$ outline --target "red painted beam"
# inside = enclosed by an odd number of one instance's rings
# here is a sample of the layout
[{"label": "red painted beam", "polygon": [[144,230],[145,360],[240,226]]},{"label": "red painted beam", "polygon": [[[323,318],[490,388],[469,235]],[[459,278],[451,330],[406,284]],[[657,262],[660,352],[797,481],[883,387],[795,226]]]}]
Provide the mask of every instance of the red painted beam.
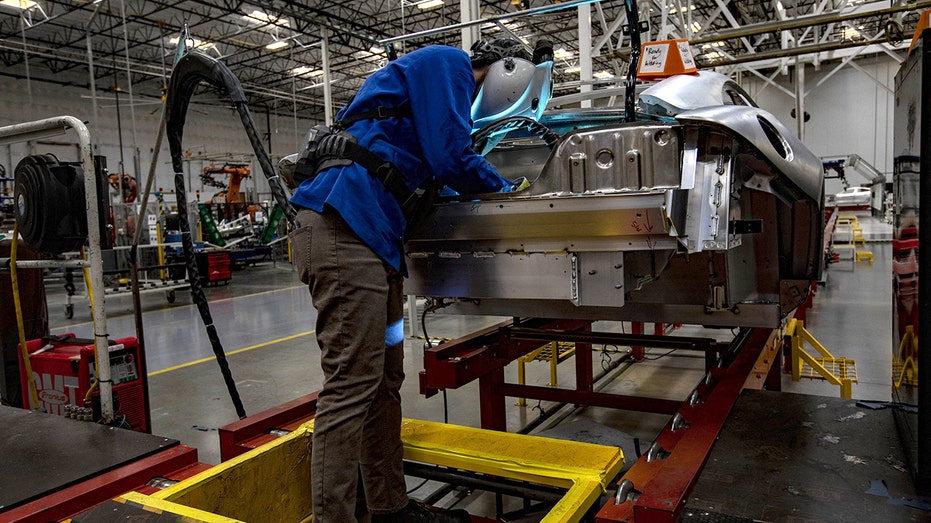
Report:
[{"label": "red painted beam", "polygon": [[422,394],[428,395],[437,390],[458,388],[497,370],[502,369],[511,362],[549,342],[545,340],[527,340],[511,339],[508,335],[508,328],[514,326],[536,329],[546,329],[566,331],[582,330],[590,327],[591,321],[553,320],[530,318],[517,322],[507,321],[446,343],[424,350],[424,369],[420,376],[420,388]]},{"label": "red painted beam", "polygon": [[[315,392],[296,399],[229,424],[218,429],[219,435],[221,461],[226,461],[254,448],[256,444],[250,442],[267,435],[268,431],[275,428],[291,430],[296,422],[301,423],[312,418],[316,412],[316,403],[319,392]],[[268,436],[268,440],[275,438]]]},{"label": "red painted beam", "polygon": [[688,497],[735,402],[765,347],[778,341],[777,332],[756,329],[727,369],[713,369],[713,384],[702,384],[697,390],[705,401],[694,403],[686,402],[679,411],[684,425],[674,430],[672,420],[657,438],[656,443],[669,454],[647,462],[648,453],[643,455],[624,476],[640,494],[636,499],[623,500],[618,505],[613,498],[601,508],[596,517],[596,523],[627,522],[648,523],[677,521]]},{"label": "red painted beam", "polygon": [[177,445],[157,453],[86,480],[0,514],[0,520],[6,523],[58,521],[72,516],[126,492],[142,488],[151,479],[159,476],[171,479],[181,479],[189,467],[197,464],[197,449],[181,445]]},{"label": "red painted beam", "polygon": [[682,400],[673,400],[603,393],[580,390],[575,390],[505,383],[498,386],[498,392],[506,396],[583,405],[610,408],[633,411],[667,414],[671,415],[678,411],[683,404]]}]

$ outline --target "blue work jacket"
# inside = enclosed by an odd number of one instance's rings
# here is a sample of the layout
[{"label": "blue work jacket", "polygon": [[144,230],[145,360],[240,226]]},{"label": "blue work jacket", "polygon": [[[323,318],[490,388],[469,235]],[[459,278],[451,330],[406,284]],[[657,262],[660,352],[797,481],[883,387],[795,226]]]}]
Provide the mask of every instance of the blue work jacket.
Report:
[{"label": "blue work jacket", "polygon": [[[461,194],[495,192],[509,185],[485,160],[471,149],[470,103],[476,86],[469,56],[458,48],[435,45],[416,50],[390,62],[367,79],[352,101],[337,113],[338,120],[382,107],[389,108],[411,107],[411,116],[363,120],[352,123],[347,130],[362,145],[382,159],[392,162],[403,173],[407,187],[413,190],[431,176]],[[301,184],[291,198],[293,204],[320,212],[328,205],[336,210],[354,232],[382,259],[397,270],[404,272],[402,264],[405,221],[397,202],[380,181],[356,163],[349,166],[332,168]]]}]

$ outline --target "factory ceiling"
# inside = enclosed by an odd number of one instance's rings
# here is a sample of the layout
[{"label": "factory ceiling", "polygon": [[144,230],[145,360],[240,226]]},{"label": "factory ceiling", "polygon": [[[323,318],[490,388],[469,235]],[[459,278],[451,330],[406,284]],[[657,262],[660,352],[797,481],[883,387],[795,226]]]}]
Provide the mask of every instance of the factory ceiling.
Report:
[{"label": "factory ceiling", "polygon": [[[399,54],[429,44],[461,45],[460,0],[267,1],[207,0],[0,0],[0,74],[36,82],[53,82],[81,89],[98,96],[116,91],[133,97],[134,103],[157,106],[182,42],[220,59],[240,78],[252,106],[314,120],[323,120],[323,78],[324,52],[328,59],[333,110],[342,106],[370,73],[386,63],[385,43],[392,43]],[[845,63],[853,57],[880,53],[902,60],[922,8],[931,7],[931,2],[804,0],[640,0],[639,19],[650,24],[640,39],[688,38],[700,67],[715,67],[726,75],[741,71],[766,79],[789,70],[798,63]],[[478,7],[477,28],[485,39],[513,33],[531,43],[543,37],[552,41],[557,52],[554,82],[558,94],[576,93],[584,83],[599,88],[622,84],[630,56],[630,37],[624,34],[628,18],[625,1],[472,0]],[[591,12],[591,79],[580,79],[579,13]]]}]

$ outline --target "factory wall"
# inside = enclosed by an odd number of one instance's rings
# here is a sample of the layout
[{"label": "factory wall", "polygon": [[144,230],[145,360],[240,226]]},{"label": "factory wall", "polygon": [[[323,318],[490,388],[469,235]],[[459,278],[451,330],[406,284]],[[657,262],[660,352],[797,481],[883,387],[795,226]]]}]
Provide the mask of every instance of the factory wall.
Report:
[{"label": "factory wall", "polygon": [[[893,150],[893,80],[900,64],[886,54],[853,60],[855,66],[847,65],[835,72],[836,64],[824,64],[817,68],[808,63],[804,71],[805,97],[805,111],[810,114],[810,120],[805,123],[804,142],[816,155],[825,159],[834,159],[853,154],[859,155],[868,163],[887,175],[887,181],[891,181]],[[794,132],[798,126],[791,114],[796,105],[793,97],[753,75],[744,72],[742,85],[761,107],[771,112],[787,127]],[[786,72],[772,80],[794,94],[796,77],[794,66],[790,66]],[[847,169],[846,176],[850,186],[860,186],[869,182],[855,170]],[[830,178],[826,183],[826,194],[838,193],[842,188],[840,180]]]},{"label": "factory wall", "polygon": [[[86,122],[94,140],[96,154],[106,155],[110,173],[125,171],[137,178],[140,195],[153,155],[160,116],[158,99],[138,97],[131,111],[128,92],[119,95],[119,119],[114,93],[98,91],[98,121],[94,122],[91,92],[85,88],[64,86],[36,81],[27,84],[24,80],[0,77],[0,126],[65,115],[73,116]],[[267,184],[253,153],[237,114],[232,108],[200,103],[196,94],[188,111],[182,144],[190,154],[185,164],[188,199],[193,202],[195,191],[201,191],[201,200],[206,199],[222,189],[204,185],[199,176],[204,166],[229,161],[251,163],[252,177],[241,184],[244,192],[256,194],[256,201],[271,199]],[[306,121],[297,121],[289,115],[290,106],[281,107],[282,115],[266,114],[263,107],[250,107],[266,149],[269,144],[265,135],[271,127],[271,153],[273,164],[282,156],[295,152],[302,137],[313,123]],[[16,164],[26,155],[52,153],[64,161],[78,161],[77,134],[69,133],[26,144],[22,143],[0,146],[0,163],[11,178]],[[167,140],[163,139],[157,163],[154,187],[164,189],[166,205],[174,203],[174,180]],[[116,202],[117,192],[111,188],[111,196]],[[134,158],[134,149],[138,150],[138,159]],[[221,175],[217,181],[226,182]]]}]

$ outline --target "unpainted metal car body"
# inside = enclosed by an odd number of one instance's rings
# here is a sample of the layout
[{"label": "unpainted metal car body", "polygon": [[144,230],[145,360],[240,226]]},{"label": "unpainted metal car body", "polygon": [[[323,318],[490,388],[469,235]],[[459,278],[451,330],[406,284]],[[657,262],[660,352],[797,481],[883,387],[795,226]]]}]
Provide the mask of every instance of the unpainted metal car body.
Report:
[{"label": "unpainted metal car body", "polygon": [[640,94],[637,121],[624,122],[624,110],[612,108],[572,109],[546,112],[540,122],[562,136],[552,148],[531,136],[509,136],[486,156],[506,178],[527,177],[533,184],[519,193],[492,194],[440,203],[424,228],[407,242],[408,294],[441,298],[448,312],[576,319],[603,319],[727,326],[774,327],[806,298],[812,280],[819,276],[823,257],[823,183],[821,162],[769,113],[755,106],[745,92],[721,74],[702,72],[699,76],[675,77],[659,82]]},{"label": "unpainted metal car body", "polygon": [[870,189],[866,187],[849,187],[834,195],[834,203],[839,206],[850,206],[869,205],[871,202],[872,194]]}]

